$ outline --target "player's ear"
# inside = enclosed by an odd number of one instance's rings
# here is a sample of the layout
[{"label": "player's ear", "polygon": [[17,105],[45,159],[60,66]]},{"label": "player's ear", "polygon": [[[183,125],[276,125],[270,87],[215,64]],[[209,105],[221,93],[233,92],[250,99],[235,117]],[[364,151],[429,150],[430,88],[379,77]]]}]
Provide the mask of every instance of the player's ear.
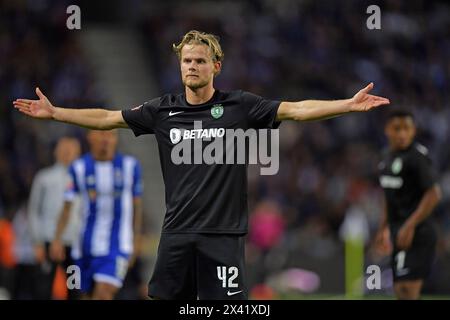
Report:
[{"label": "player's ear", "polygon": [[218,76],[216,75],[220,74],[221,70],[222,64],[220,61],[216,61],[215,63],[214,61],[214,76]]}]

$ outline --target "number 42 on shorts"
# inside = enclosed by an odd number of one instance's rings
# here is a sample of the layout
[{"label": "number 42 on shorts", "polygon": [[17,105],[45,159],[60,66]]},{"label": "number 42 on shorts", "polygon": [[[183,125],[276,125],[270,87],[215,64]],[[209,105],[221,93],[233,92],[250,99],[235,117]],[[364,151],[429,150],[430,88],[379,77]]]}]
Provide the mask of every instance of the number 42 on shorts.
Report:
[{"label": "number 42 on shorts", "polygon": [[234,266],[229,267],[223,266],[217,266],[217,273],[218,279],[222,281],[222,287],[225,288],[238,288],[238,283],[234,282],[235,280],[238,276],[238,268]]}]

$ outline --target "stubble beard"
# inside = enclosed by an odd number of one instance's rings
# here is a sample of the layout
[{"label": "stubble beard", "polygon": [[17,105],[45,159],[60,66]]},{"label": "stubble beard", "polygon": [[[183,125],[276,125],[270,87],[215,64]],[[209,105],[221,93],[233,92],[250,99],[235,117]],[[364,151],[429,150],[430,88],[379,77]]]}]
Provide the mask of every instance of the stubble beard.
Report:
[{"label": "stubble beard", "polygon": [[207,80],[193,81],[188,80],[184,79],[183,80],[183,84],[186,88],[187,87],[192,90],[196,90],[204,87],[208,85],[208,81]]}]

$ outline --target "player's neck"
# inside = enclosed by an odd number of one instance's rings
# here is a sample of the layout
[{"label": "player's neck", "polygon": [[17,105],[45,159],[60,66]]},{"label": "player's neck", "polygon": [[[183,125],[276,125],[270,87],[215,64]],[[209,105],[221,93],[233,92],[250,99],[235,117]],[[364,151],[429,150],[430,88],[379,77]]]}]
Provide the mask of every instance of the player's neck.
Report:
[{"label": "player's neck", "polygon": [[189,104],[194,105],[202,104],[210,100],[213,96],[215,91],[214,87],[211,84],[204,87],[195,89],[192,89],[188,87],[185,87],[186,100]]}]

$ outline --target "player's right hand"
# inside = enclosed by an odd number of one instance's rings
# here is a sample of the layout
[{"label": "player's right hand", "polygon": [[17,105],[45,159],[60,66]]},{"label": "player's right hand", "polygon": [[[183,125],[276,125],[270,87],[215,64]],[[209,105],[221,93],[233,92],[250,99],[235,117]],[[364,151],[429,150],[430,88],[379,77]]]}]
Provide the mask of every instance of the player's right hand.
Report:
[{"label": "player's right hand", "polygon": [[51,260],[58,262],[60,262],[64,260],[65,258],[65,249],[63,243],[59,240],[55,240],[51,243],[49,252]]},{"label": "player's right hand", "polygon": [[45,95],[41,92],[39,88],[36,88],[36,93],[39,98],[39,100],[20,99],[16,99],[13,103],[14,107],[23,113],[27,115],[35,118],[44,119],[52,119],[56,109],[50,102]]}]

